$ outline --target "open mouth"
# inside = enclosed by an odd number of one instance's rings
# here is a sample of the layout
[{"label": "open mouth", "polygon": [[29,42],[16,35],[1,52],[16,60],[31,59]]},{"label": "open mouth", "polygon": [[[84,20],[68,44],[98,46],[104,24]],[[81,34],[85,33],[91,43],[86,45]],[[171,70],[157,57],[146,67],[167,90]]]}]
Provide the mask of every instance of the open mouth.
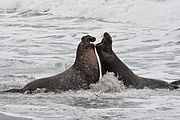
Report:
[{"label": "open mouth", "polygon": [[108,33],[104,33],[103,37],[100,43],[96,44],[96,47],[99,47],[103,45],[106,40],[106,38],[109,34]]},{"label": "open mouth", "polygon": [[101,42],[95,45],[97,46],[95,47],[99,47],[103,45],[103,43]]}]

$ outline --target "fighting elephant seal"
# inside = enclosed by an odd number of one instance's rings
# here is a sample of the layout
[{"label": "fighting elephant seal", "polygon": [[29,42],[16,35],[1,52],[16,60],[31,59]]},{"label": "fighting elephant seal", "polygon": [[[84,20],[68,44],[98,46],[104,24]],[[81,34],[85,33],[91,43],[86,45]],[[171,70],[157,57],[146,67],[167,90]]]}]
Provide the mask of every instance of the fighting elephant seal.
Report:
[{"label": "fighting elephant seal", "polygon": [[54,76],[35,80],[27,84],[24,88],[20,89],[11,89],[3,92],[18,92],[22,93],[28,90],[29,91],[33,91],[37,89],[38,88],[46,88],[47,91],[53,91],[60,90],[64,91],[71,90],[88,89],[90,84],[98,82],[99,78],[99,68],[97,58],[95,52],[95,45],[89,42],[93,42],[97,39],[96,38],[89,35],[82,37],[77,49],[75,62],[74,63],[71,67],[62,73],[59,74]]},{"label": "fighting elephant seal", "polygon": [[[112,39],[110,35],[106,32],[105,34],[104,32],[104,36],[101,42],[96,45],[97,52],[99,56],[102,68],[101,67],[103,76],[107,71],[110,72],[114,72],[115,76],[117,76],[119,81],[120,79],[124,84],[125,86],[140,89],[145,87],[153,89],[158,88],[166,88],[173,89],[178,88],[177,86],[172,84],[168,84],[167,82],[159,80],[152,79],[146,78],[141,77],[135,74],[119,59],[113,51],[112,48]],[[174,81],[173,83],[175,83]]]}]

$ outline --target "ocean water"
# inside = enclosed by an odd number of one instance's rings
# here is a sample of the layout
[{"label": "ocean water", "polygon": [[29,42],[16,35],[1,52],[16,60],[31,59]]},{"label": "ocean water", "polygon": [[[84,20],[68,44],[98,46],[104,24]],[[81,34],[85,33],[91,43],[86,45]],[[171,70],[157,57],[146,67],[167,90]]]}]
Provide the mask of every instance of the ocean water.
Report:
[{"label": "ocean water", "polygon": [[[180,10],[179,12],[180,1],[176,0],[82,0],[14,0],[0,0],[0,91],[6,90],[12,88],[20,88],[29,82],[39,78],[51,76],[62,72],[70,67],[75,60],[76,50],[82,36],[89,34],[97,38],[96,43],[100,42],[104,32],[109,32],[113,38],[113,49],[117,56],[137,74],[144,77],[154,78],[163,80],[169,82],[180,80]],[[130,120],[180,120],[180,89],[175,90],[159,89],[154,90],[146,89],[137,90],[135,89],[127,89],[114,77],[112,73],[107,73],[107,75],[103,76],[97,84],[92,85],[90,90],[69,91],[60,93],[44,93],[40,92],[31,94],[22,94],[14,93],[0,94],[0,113],[13,116],[31,118],[35,120],[90,120],[117,120],[121,119]]]}]

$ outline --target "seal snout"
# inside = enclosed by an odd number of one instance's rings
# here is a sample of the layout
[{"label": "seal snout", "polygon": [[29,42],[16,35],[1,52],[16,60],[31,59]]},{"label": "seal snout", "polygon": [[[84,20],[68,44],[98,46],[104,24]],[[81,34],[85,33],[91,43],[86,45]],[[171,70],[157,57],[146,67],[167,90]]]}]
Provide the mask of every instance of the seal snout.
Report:
[{"label": "seal snout", "polygon": [[87,40],[88,38],[90,42],[93,42],[97,39],[95,37],[88,35],[87,36]]},{"label": "seal snout", "polygon": [[102,40],[103,43],[106,44],[112,44],[112,38],[109,33],[105,32],[104,35],[103,39]]},{"label": "seal snout", "polygon": [[112,43],[112,38],[109,33],[105,32],[103,36],[103,38],[101,42],[97,44],[96,43],[96,47],[99,47],[105,44],[107,45],[111,45]]},{"label": "seal snout", "polygon": [[97,39],[95,37],[88,35],[84,36],[81,38],[81,41],[84,43],[88,43],[93,42]]},{"label": "seal snout", "polygon": [[105,32],[104,35],[104,37],[111,37],[109,33]]}]

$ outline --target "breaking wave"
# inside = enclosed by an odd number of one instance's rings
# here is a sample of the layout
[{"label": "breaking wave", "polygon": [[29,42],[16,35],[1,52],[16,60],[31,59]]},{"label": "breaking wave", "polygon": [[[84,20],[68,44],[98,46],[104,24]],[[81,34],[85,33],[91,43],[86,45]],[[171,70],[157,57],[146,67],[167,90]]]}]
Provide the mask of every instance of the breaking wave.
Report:
[{"label": "breaking wave", "polygon": [[9,0],[3,1],[5,0],[0,0],[0,8],[3,9],[9,10],[9,12],[19,12],[18,16],[19,15],[24,15],[26,16],[34,14],[43,15],[48,15],[46,14],[55,15],[61,17],[70,17],[87,18],[91,18],[105,21],[114,22],[124,22],[141,25],[143,24],[148,25],[162,26],[173,25],[169,23],[179,22],[180,14],[179,8],[180,4],[180,1],[176,0],[92,0],[94,1],[86,0],[77,0],[79,1],[71,0]]}]

